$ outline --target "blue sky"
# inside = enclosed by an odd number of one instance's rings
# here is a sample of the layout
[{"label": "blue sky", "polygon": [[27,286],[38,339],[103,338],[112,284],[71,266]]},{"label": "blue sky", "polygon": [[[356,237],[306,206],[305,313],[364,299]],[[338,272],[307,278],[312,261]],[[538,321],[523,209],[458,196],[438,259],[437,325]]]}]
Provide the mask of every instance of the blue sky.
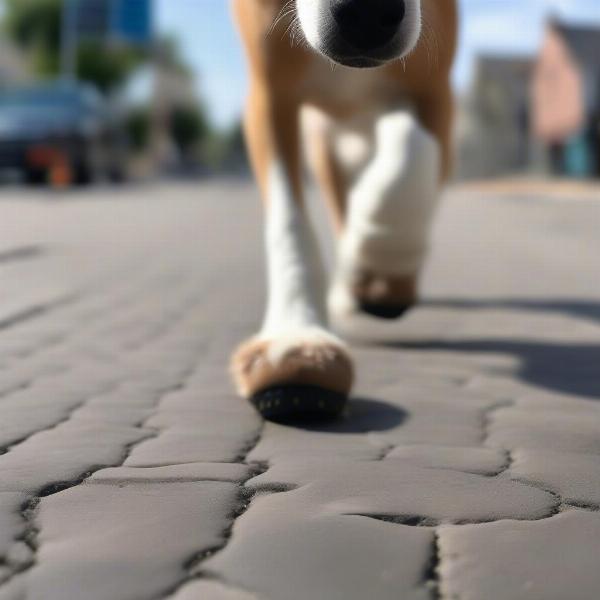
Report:
[{"label": "blue sky", "polygon": [[[221,124],[229,123],[238,116],[245,93],[246,83],[243,58],[234,28],[231,24],[229,14],[229,2],[225,0],[158,0],[157,11],[157,23],[161,31],[177,34],[186,59],[198,74],[198,89],[207,102],[214,117]],[[474,58],[478,52],[491,51],[506,53],[533,53],[539,44],[545,19],[550,13],[571,21],[600,23],[600,0],[460,0],[462,15],[460,51],[455,71],[454,78],[457,88],[464,89],[468,85]]]}]

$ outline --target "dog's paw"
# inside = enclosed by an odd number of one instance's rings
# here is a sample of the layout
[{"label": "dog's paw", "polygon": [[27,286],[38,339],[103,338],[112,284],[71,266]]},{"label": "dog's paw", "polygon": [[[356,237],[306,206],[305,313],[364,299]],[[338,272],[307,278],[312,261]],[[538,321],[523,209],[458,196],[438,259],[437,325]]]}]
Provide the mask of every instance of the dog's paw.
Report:
[{"label": "dog's paw", "polygon": [[316,328],[286,332],[272,337],[257,336],[242,344],[232,355],[231,370],[238,392],[246,398],[252,398],[267,391],[279,388],[308,388],[317,389],[347,397],[353,384],[354,372],[352,360],[343,342],[326,331]]},{"label": "dog's paw", "polygon": [[343,318],[358,313],[362,313],[382,319],[396,319],[404,315],[410,308],[416,304],[418,296],[417,290],[418,282],[416,275],[399,276],[378,274],[373,271],[363,270],[354,274],[348,281],[338,280],[335,284],[329,299],[329,310],[334,318]]}]

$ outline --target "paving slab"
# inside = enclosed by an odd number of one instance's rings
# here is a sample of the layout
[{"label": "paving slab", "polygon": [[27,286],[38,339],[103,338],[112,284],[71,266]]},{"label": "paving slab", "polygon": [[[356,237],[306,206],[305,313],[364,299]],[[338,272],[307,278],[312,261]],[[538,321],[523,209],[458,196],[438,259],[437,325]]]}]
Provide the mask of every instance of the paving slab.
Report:
[{"label": "paving slab", "polygon": [[0,458],[0,491],[13,492],[22,492],[35,495],[52,486],[82,479],[88,471],[121,463],[129,445],[147,437],[150,433],[141,429],[118,425],[108,426],[102,423],[78,423],[69,421],[53,429],[35,434]]},{"label": "paving slab", "polygon": [[238,490],[235,485],[224,483],[185,483],[173,482],[168,485],[156,484],[131,484],[115,486],[80,486],[42,500],[35,518],[39,533],[36,540],[39,546],[35,562],[22,586],[24,597],[47,600],[84,597],[91,600],[151,598],[167,592],[185,576],[185,564],[196,555],[221,545],[232,512],[238,501]]},{"label": "paving slab", "polygon": [[579,412],[571,413],[567,411],[554,411],[544,412],[537,410],[526,410],[518,408],[508,408],[497,412],[493,416],[490,424],[488,442],[490,446],[505,448],[523,448],[543,450],[558,450],[569,453],[588,453],[596,455],[600,454],[600,418],[590,418],[588,414]]},{"label": "paving slab", "polygon": [[200,600],[204,599],[209,600],[260,600],[258,596],[223,584],[215,581],[194,581],[182,587],[175,595],[171,596],[171,600]]},{"label": "paving slab", "polygon": [[559,507],[555,496],[543,490],[507,479],[489,477],[445,469],[427,469],[405,464],[399,460],[389,460],[376,462],[302,458],[295,461],[278,462],[264,473],[250,480],[246,485],[251,489],[262,490],[299,488],[281,495],[279,502],[290,502],[287,512],[307,511],[325,514],[363,515],[374,518],[427,523],[495,521],[506,518],[525,519],[537,519],[551,516]]},{"label": "paving slab", "polygon": [[600,509],[600,456],[589,454],[576,454],[563,452],[543,450],[544,451],[523,449],[512,452],[513,461],[508,474],[513,477],[532,482],[537,485],[551,490],[560,495],[564,502],[579,505],[589,506]]},{"label": "paving slab", "polygon": [[506,453],[493,449],[477,447],[468,447],[464,448],[458,447],[419,445],[398,446],[387,455],[386,461],[397,459],[401,464],[428,468],[447,469],[483,475],[494,475],[506,468],[508,458]]},{"label": "paving slab", "polygon": [[355,433],[342,433],[322,431],[314,431],[292,428],[272,423],[267,423],[258,443],[248,456],[249,460],[256,462],[269,462],[274,464],[278,461],[301,456],[308,458],[320,457],[326,459],[333,456],[358,460],[370,460],[377,459],[386,447],[386,443],[372,443],[368,437],[363,434]]},{"label": "paving slab", "polygon": [[600,533],[600,514],[571,510],[542,521],[532,522],[503,521],[474,527],[444,528],[440,529],[440,568],[442,597],[475,600],[490,598],[501,600],[590,600],[597,596],[600,583],[598,540]]},{"label": "paving slab", "polygon": [[407,527],[356,516],[314,515],[308,518],[298,518],[295,510],[303,505],[294,502],[283,508],[279,497],[257,499],[249,511],[236,522],[231,542],[224,551],[203,565],[208,573],[215,573],[246,589],[256,591],[261,597],[299,600],[307,598],[350,599],[379,598],[383,600],[400,598],[425,600],[431,597],[427,585],[427,571],[434,540],[434,531],[423,528]]},{"label": "paving slab", "polygon": [[249,479],[253,472],[252,468],[244,464],[216,463],[187,463],[177,465],[149,468],[122,467],[103,469],[95,472],[88,478],[87,483],[118,484],[134,483],[181,482],[208,481],[243,482]]},{"label": "paving slab", "polygon": [[194,430],[175,431],[168,431],[157,437],[144,442],[135,449],[123,464],[133,467],[153,467],[196,462],[236,462],[246,446],[243,438],[235,436],[206,435],[200,436]]}]

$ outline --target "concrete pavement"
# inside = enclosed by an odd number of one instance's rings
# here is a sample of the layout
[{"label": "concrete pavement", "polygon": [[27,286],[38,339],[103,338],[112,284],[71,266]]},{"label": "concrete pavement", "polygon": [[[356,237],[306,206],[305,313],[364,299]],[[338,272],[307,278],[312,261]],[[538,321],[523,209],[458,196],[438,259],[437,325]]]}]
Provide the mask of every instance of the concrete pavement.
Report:
[{"label": "concrete pavement", "polygon": [[449,192],[436,227],[434,248],[424,281],[424,303],[396,325],[359,321],[345,326],[354,337],[360,382],[346,418],[336,424],[306,429],[266,423],[232,393],[225,366],[231,347],[256,329],[264,296],[258,199],[251,185],[216,183],[191,186],[165,184],[60,195],[4,190],[0,204],[0,600],[333,600],[337,599],[596,600],[600,580],[600,199],[486,196],[475,189]]}]

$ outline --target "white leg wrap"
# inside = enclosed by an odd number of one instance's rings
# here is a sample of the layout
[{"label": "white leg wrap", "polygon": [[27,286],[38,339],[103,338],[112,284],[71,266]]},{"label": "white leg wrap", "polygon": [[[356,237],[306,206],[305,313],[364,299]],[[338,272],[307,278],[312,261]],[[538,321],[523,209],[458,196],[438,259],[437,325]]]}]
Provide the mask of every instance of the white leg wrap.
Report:
[{"label": "white leg wrap", "polygon": [[315,237],[306,214],[298,204],[296,200],[282,165],[275,163],[271,169],[267,212],[266,217],[266,241],[268,289],[268,303],[261,334],[264,337],[278,336],[282,330],[294,330],[324,326],[326,321],[326,313],[324,305],[324,273]]},{"label": "white leg wrap", "polygon": [[295,199],[284,168],[276,162],[271,169],[268,202],[266,214],[266,243],[268,290],[267,307],[263,325],[257,339],[268,340],[270,344],[267,358],[272,365],[280,364],[290,351],[300,346],[335,345],[342,348],[346,345],[327,330],[325,275],[319,252],[318,243],[306,213]]},{"label": "white leg wrap", "polygon": [[429,230],[439,196],[440,148],[433,136],[424,130],[416,118],[408,111],[403,110],[382,116],[377,122],[373,158],[350,192],[346,230],[340,242],[338,272],[330,300],[330,307],[337,312],[351,309],[352,300],[348,289],[353,273],[362,268],[386,276],[415,275],[420,269],[426,256]]}]

